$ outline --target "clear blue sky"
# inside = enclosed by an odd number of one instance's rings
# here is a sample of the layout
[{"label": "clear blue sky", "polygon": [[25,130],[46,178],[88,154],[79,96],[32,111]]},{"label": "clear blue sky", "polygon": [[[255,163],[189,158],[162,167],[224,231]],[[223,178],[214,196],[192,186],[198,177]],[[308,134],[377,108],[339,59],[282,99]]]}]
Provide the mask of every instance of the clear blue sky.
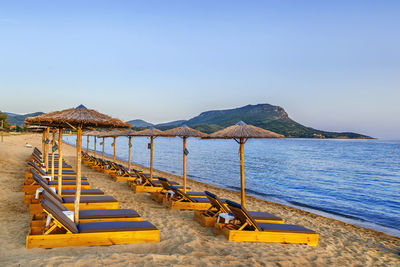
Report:
[{"label": "clear blue sky", "polygon": [[82,104],[124,120],[139,118],[155,123],[190,118],[206,110],[238,107],[249,104],[266,103],[282,106],[294,120],[306,125],[325,130],[358,132],[382,138],[400,138],[400,1],[173,1],[147,1],[1,1],[0,6],[0,110],[18,113],[40,111],[47,112],[76,106]]}]

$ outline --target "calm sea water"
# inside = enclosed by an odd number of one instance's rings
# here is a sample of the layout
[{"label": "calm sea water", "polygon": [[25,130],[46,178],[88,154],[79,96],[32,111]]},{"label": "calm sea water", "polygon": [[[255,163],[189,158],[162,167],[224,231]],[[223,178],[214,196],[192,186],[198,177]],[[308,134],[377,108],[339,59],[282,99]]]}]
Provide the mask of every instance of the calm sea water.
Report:
[{"label": "calm sea water", "polygon": [[[261,140],[253,139],[245,143],[245,169],[247,194],[268,200],[292,206],[357,225],[382,231],[400,237],[400,141],[356,140],[292,139],[275,139]],[[240,190],[239,144],[232,140],[204,140],[189,138],[187,144],[189,152],[187,168],[188,176],[193,179],[233,190]],[[154,168],[176,174],[182,175],[182,139],[158,137],[154,142]],[[133,148],[132,161],[148,167],[150,151],[146,148],[150,138],[142,137],[132,138]],[[128,161],[128,139],[120,136],[117,140],[117,158]],[[112,138],[106,138],[105,149],[107,155],[113,155]],[[66,142],[75,144],[76,136],[65,137]],[[88,148],[93,149],[93,137]],[[101,151],[99,138],[97,150]],[[86,148],[86,136],[82,143]]]}]

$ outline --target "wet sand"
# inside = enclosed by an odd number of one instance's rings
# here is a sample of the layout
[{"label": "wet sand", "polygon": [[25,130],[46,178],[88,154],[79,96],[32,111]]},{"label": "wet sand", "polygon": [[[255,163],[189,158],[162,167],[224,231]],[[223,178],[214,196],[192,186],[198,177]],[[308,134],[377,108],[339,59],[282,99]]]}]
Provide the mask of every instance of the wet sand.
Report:
[{"label": "wet sand", "polygon": [[[124,183],[115,182],[107,175],[94,171],[82,164],[82,174],[88,178],[92,188],[102,189],[106,194],[114,196],[120,203],[121,208],[135,209],[142,217],[157,226],[161,232],[161,243],[119,245],[100,247],[73,247],[49,249],[25,249],[25,238],[29,230],[30,215],[28,213],[28,207],[23,204],[23,194],[21,190],[28,159],[34,149],[24,147],[26,142],[41,149],[41,136],[37,134],[6,136],[0,146],[0,217],[2,221],[0,225],[0,262],[2,266],[89,266],[113,265],[118,266],[171,266],[175,265],[186,266],[323,266],[331,265],[338,266],[400,266],[400,238],[327,218],[297,209],[247,196],[246,206],[249,210],[270,212],[284,219],[286,223],[302,225],[319,233],[319,247],[310,247],[305,245],[265,243],[240,243],[228,242],[224,236],[215,236],[212,229],[202,227],[193,220],[193,212],[170,210],[151,200],[148,194],[136,194]],[[240,194],[188,179],[188,185],[194,191],[211,191],[220,197],[240,202]],[[69,164],[76,166],[75,148],[69,145],[64,145],[64,158]],[[181,183],[181,177],[156,170],[155,175],[161,175]]]}]

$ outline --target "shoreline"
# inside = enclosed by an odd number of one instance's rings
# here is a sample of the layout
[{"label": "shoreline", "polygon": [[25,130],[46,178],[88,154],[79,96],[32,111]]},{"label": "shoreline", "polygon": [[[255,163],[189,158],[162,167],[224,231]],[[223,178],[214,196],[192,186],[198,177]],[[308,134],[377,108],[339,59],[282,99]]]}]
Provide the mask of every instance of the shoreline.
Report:
[{"label": "shoreline", "polygon": [[[34,148],[25,148],[26,142],[41,149],[41,135],[37,134],[11,136],[4,139],[4,143],[0,143],[0,202],[0,215],[2,219],[0,226],[0,262],[5,266],[88,266],[161,266],[312,266],[400,266],[400,239],[377,231],[363,228],[294,208],[249,196],[246,202],[248,210],[269,212],[284,219],[286,224],[296,224],[315,231],[319,234],[319,245],[315,247],[299,244],[240,242],[228,242],[224,236],[214,234],[213,229],[200,226],[193,218],[193,211],[170,210],[152,200],[148,194],[136,194],[124,183],[117,183],[108,175],[95,171],[82,164],[82,175],[88,178],[91,188],[99,189],[118,200],[121,209],[132,209],[137,211],[143,219],[149,221],[159,229],[161,234],[159,243],[143,243],[107,246],[79,247],[67,247],[51,249],[25,249],[25,243],[31,219],[27,206],[23,204],[24,193],[20,191],[25,178],[26,163]],[[223,198],[240,201],[240,193],[189,179],[187,184],[194,191],[208,190]],[[64,160],[76,167],[76,148],[66,143],[63,149]],[[168,173],[155,171],[156,174],[164,175],[180,183],[183,178]]]},{"label": "shoreline", "polygon": [[[372,231],[377,234],[386,235],[389,237],[398,238],[400,241],[400,236],[393,235],[376,229],[365,227],[352,223],[352,221],[356,221],[356,219],[347,218],[343,216],[332,214],[328,212],[321,210],[305,207],[298,207],[293,204],[293,206],[288,204],[280,203],[269,200],[263,199],[256,196],[246,193],[246,199],[249,199],[264,202],[268,205],[273,205],[279,208],[283,208],[292,209],[298,212],[303,212],[306,214],[315,216],[320,217],[324,219],[331,220],[337,223],[341,223],[344,225],[350,225],[368,231]],[[232,190],[215,185],[191,179],[189,176],[186,179],[188,184],[190,183],[194,183],[201,186],[205,186],[214,189],[237,195],[238,199],[240,199],[240,192]],[[153,168],[153,172],[158,175],[171,178],[181,184],[183,183],[183,177],[175,174]],[[148,167],[134,163],[130,164],[136,168],[143,171],[149,172],[150,169]],[[128,162],[120,158],[116,154],[116,161],[121,164],[127,166]],[[103,156],[107,159],[113,161],[113,156],[106,153]],[[379,225],[366,221],[359,219],[360,222],[370,223],[371,225],[380,227]],[[333,218],[318,214],[319,212],[327,214],[338,218]],[[76,148],[76,146],[63,141],[63,144],[67,145],[71,147]],[[94,150],[90,149],[89,148],[89,152],[94,153]],[[380,226],[390,230],[391,228]],[[96,154],[101,156],[101,152]],[[82,151],[86,151],[84,148]],[[393,229],[394,231],[397,229]],[[348,222],[344,221],[347,220]]]}]

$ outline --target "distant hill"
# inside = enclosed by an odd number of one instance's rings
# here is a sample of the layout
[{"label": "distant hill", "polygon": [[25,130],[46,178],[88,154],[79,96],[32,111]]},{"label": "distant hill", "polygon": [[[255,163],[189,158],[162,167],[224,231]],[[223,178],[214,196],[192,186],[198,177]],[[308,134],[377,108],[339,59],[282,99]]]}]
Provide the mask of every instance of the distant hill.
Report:
[{"label": "distant hill", "polygon": [[188,125],[206,132],[212,132],[234,124],[241,120],[247,123],[285,135],[287,137],[314,138],[370,138],[370,137],[356,133],[346,132],[340,133],[323,131],[304,126],[290,119],[288,115],[284,109],[278,106],[274,106],[269,104],[259,104],[257,105],[249,105],[239,108],[224,110],[218,110],[203,112],[198,116],[191,119],[186,122]]},{"label": "distant hill", "polygon": [[[247,123],[285,135],[286,137],[309,138],[350,138],[369,139],[371,137],[356,133],[348,132],[331,132],[319,130],[305,126],[291,119],[283,108],[278,106],[274,106],[269,104],[260,104],[256,105],[248,105],[243,107],[231,109],[206,111],[197,116],[186,121],[178,121],[183,122],[189,126],[201,131],[208,133],[214,132],[236,123],[241,120]],[[164,130],[178,126],[172,123],[168,125],[164,124],[155,125],[161,130]]]},{"label": "distant hill", "polygon": [[22,115],[13,113],[5,112],[7,115],[7,120],[10,125],[14,125],[21,126],[23,125],[26,118],[28,117],[32,117],[37,116],[43,114],[43,112],[38,112],[26,114]]},{"label": "distant hill", "polygon": [[165,127],[171,127],[171,126],[175,127],[180,126],[186,123],[186,120],[176,120],[178,121],[173,121],[165,123],[163,123],[155,125],[156,128]]},{"label": "distant hill", "polygon": [[153,126],[153,124],[140,119],[134,119],[136,120],[131,120],[126,122],[132,125],[132,127],[139,128],[143,128]]}]

